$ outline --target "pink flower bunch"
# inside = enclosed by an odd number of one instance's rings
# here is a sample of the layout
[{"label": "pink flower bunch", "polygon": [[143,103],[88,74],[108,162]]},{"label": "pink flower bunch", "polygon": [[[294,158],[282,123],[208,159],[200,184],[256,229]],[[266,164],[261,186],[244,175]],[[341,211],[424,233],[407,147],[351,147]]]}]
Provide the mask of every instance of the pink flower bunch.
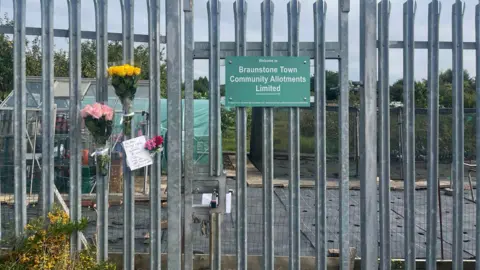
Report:
[{"label": "pink flower bunch", "polygon": [[153,152],[157,152],[159,151],[163,143],[163,137],[161,136],[156,136],[146,141],[145,145],[145,149],[146,149],[152,153]]},{"label": "pink flower bunch", "polygon": [[94,140],[96,147],[104,147],[111,135],[113,130],[113,123],[114,113],[113,109],[108,106],[98,103],[91,105],[86,105],[81,111],[81,115],[84,120],[85,126],[91,134]]},{"label": "pink flower bunch", "polygon": [[96,103],[92,105],[87,105],[81,110],[81,114],[82,118],[86,118],[86,117],[90,116],[95,119],[99,119],[103,117],[104,116],[106,121],[112,121],[114,114],[114,110],[110,107],[106,105],[98,103]]},{"label": "pink flower bunch", "polygon": [[148,140],[145,145],[145,148],[150,151],[154,149],[155,147],[156,146],[154,141],[152,140]]}]

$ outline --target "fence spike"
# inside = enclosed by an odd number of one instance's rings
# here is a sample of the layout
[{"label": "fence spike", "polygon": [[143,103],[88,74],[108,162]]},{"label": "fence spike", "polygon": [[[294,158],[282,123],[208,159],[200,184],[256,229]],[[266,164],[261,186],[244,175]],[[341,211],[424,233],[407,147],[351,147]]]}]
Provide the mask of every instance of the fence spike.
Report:
[{"label": "fence spike", "polygon": [[434,0],[429,4],[428,11],[428,38],[429,42],[428,59],[428,90],[429,94],[428,99],[428,131],[427,144],[428,162],[427,166],[428,170],[427,185],[427,209],[430,209],[427,213],[427,269],[432,270],[436,269],[437,224],[437,212],[438,196],[437,192],[438,184],[438,138],[439,130],[438,126],[439,120],[439,84],[439,22],[439,0]]},{"label": "fence spike", "polygon": [[167,128],[168,132],[167,139],[168,144],[167,151],[168,160],[167,169],[168,173],[167,178],[168,191],[167,195],[168,205],[167,216],[168,214],[168,246],[167,244],[168,257],[167,264],[169,269],[182,269],[182,262],[181,237],[182,227],[181,212],[182,196],[181,192],[182,174],[182,154],[181,150],[182,130],[182,115],[181,84],[182,80],[181,71],[182,64],[181,45],[182,41],[181,34],[181,6],[180,1],[167,1],[165,13],[166,15],[166,32],[168,36],[166,50],[169,54],[166,60],[167,68],[167,111],[168,119]]},{"label": "fence spike", "polygon": [[[476,53],[476,78],[480,78],[480,0],[476,6],[475,11],[475,31]],[[476,156],[480,158],[480,80],[477,79],[476,82]],[[480,189],[477,185],[476,192],[476,216],[475,220],[477,225],[480,224]],[[480,226],[476,226],[476,241],[475,252],[477,260],[480,258]],[[480,179],[480,170],[476,169],[476,179],[477,179]],[[480,263],[476,263],[476,270],[480,270]],[[476,180],[476,184],[478,184],[477,180]]]},{"label": "fence spike", "polygon": [[376,19],[377,15],[376,8],[376,0],[365,0],[360,2],[360,77],[362,88],[361,94],[360,123],[360,158],[361,206],[361,247],[362,269],[378,269],[378,244],[377,239],[378,239],[377,199],[377,100],[376,86],[377,82]]},{"label": "fence spike", "polygon": [[[288,127],[289,131],[289,139],[288,150],[290,175],[289,194],[289,269],[300,269],[300,183],[300,137],[299,114],[299,107],[289,108],[289,123]],[[288,16],[288,32],[289,54],[291,56],[299,56],[299,28],[300,4],[298,0],[292,0],[287,4]]]},{"label": "fence spike", "polygon": [[25,0],[14,1],[14,69],[13,73],[14,89],[14,125],[13,129],[14,135],[14,162],[14,177],[15,187],[14,191],[15,205],[15,236],[19,238],[22,234],[27,221],[26,200],[26,159],[27,143],[25,134],[27,133],[26,126],[26,72],[25,49],[26,39],[25,34],[26,4]]},{"label": "fence spike", "polygon": [[378,45],[379,59],[378,71],[379,77],[379,105],[380,153],[380,177],[379,182],[380,206],[380,213],[380,270],[391,270],[391,250],[390,227],[390,107],[389,74],[389,25],[390,3],[388,0],[382,0],[378,5],[379,15],[378,19],[379,47]]},{"label": "fence spike", "polygon": [[[107,36],[108,30],[108,0],[95,0],[96,34],[97,63],[96,82],[96,100],[100,103],[108,104],[108,76],[107,78],[108,44]],[[109,174],[105,176],[101,173],[99,163],[97,163],[96,180],[97,224],[97,262],[108,261],[108,226],[109,222],[108,217],[109,178]]]},{"label": "fence spike", "polygon": [[[160,0],[147,0],[148,23],[149,41],[149,106],[150,132],[147,136],[151,138],[161,135],[161,97],[159,89],[161,89],[160,60],[161,49],[160,48]],[[162,229],[161,224],[162,220],[161,207],[161,160],[162,154],[158,153],[153,158],[153,163],[151,166],[151,171],[149,184],[150,186],[149,192],[150,198],[150,269],[161,269],[162,265],[161,254],[162,241],[161,236]]]},{"label": "fence spike", "polygon": [[54,80],[54,64],[52,51],[54,46],[53,41],[53,30],[54,12],[53,1],[49,1],[41,0],[42,20],[42,103],[42,152],[42,216],[47,220],[48,213],[52,208],[54,201],[54,141],[55,129],[54,100],[53,90]]},{"label": "fence spike", "polygon": [[316,269],[319,270],[327,269],[327,244],[326,240],[327,234],[326,215],[327,217],[326,202],[326,124],[325,126],[326,118],[326,91],[325,64],[325,24],[326,18],[325,14],[326,4],[323,0],[318,0],[313,4],[314,14],[314,30],[315,54],[315,138],[315,199],[316,203],[315,212],[315,233],[316,237],[315,241],[316,249]]},{"label": "fence spike", "polygon": [[[246,168],[247,160],[247,152],[246,148],[247,138],[247,124],[246,107],[240,107],[236,109],[236,195],[236,237],[237,269],[247,269],[247,261],[248,251],[247,238],[248,240],[247,231],[248,224],[247,221],[247,185],[246,181],[247,177],[247,172]],[[235,18],[235,28],[236,56],[246,56],[246,36],[247,2],[244,0],[236,0],[233,5]],[[266,206],[264,202],[264,210]],[[263,212],[267,214],[268,212]]]},{"label": "fence spike", "polygon": [[453,230],[452,257],[452,269],[457,270],[463,269],[463,218],[464,176],[464,97],[463,92],[464,88],[463,83],[464,74],[463,69],[463,28],[462,1],[457,0],[452,6],[452,40],[453,44],[452,55],[452,90],[453,98],[452,102],[453,112],[453,117],[452,129],[453,133],[452,140],[453,155],[452,160],[453,200],[453,215],[452,223]]},{"label": "fence spike", "polygon": [[[274,214],[273,191],[273,108],[263,108],[262,111],[262,177],[264,182],[263,193],[264,242],[263,240],[264,248],[264,269],[274,269]],[[274,6],[274,1],[267,0],[262,2],[261,6],[262,16],[262,54],[265,56],[272,56],[273,32]]]},{"label": "fence spike", "polygon": [[340,189],[339,188],[340,207],[340,231],[339,235],[340,241],[340,269],[345,270],[350,269],[349,212],[350,205],[349,200],[349,164],[350,160],[349,151],[349,95],[350,93],[349,88],[348,67],[349,69],[348,52],[349,43],[348,32],[348,15],[350,10],[348,1],[339,0],[340,5],[346,6],[338,9],[339,35],[339,44],[340,48],[339,67],[340,95],[338,120],[339,130],[341,130],[339,138],[339,148],[340,160],[338,169],[339,173]]},{"label": "fence spike", "polygon": [[192,229],[193,217],[193,204],[192,183],[195,173],[194,150],[194,75],[194,21],[193,0],[184,0],[184,33],[185,43],[184,53],[185,57],[184,64],[185,76],[185,121],[184,162],[185,173],[184,212],[184,270],[193,270],[193,233]]},{"label": "fence spike", "polygon": [[[123,173],[124,225],[123,261],[125,270],[130,270],[134,269],[135,241],[135,183],[132,171],[130,169],[127,164],[126,153],[123,148]],[[123,43],[123,63],[134,65],[134,0],[121,0],[122,21]],[[134,129],[135,131],[134,117],[131,118],[130,125],[130,134],[124,134],[124,140],[128,140],[134,138]],[[123,115],[129,115],[129,108],[126,104],[123,109]]]},{"label": "fence spike", "polygon": [[[70,80],[70,112],[69,116],[70,120],[69,131],[70,153],[70,219],[75,222],[80,221],[81,217],[81,138],[80,134],[81,120],[80,112],[81,108],[81,59],[81,40],[80,36],[81,28],[81,1],[77,0],[68,0],[69,14],[69,23],[70,27],[69,50],[70,68],[69,72]],[[70,245],[72,256],[81,249],[80,232],[74,232],[70,239],[71,243]]]}]

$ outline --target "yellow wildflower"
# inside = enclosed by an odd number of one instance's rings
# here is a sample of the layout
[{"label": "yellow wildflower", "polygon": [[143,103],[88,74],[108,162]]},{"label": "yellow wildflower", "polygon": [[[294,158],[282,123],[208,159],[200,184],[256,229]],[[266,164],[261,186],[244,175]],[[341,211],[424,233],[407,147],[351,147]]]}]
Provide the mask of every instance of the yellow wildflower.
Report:
[{"label": "yellow wildflower", "polygon": [[111,76],[113,75],[113,68],[111,67],[109,68],[108,69],[108,75]]},{"label": "yellow wildflower", "polygon": [[26,254],[22,254],[20,257],[20,262],[24,263],[29,261],[29,257],[26,256]]}]

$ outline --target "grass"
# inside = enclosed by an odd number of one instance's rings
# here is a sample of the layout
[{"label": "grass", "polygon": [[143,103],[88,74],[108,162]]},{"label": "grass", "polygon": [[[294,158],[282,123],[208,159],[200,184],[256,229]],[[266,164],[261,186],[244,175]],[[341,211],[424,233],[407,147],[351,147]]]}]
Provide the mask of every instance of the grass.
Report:
[{"label": "grass", "polygon": [[[314,111],[307,109],[301,109],[300,122],[300,144],[301,152],[307,154],[313,154],[315,151],[315,126]],[[439,120],[439,157],[441,161],[448,162],[451,160],[453,151],[452,144],[452,114],[441,114]],[[280,152],[287,152],[288,148],[289,135],[288,130],[288,110],[284,109],[276,109],[274,115],[274,150]],[[338,126],[338,113],[329,111],[326,114],[326,147],[327,155],[331,157],[338,157],[340,132]],[[417,113],[415,117],[415,146],[417,159],[424,159],[427,154],[427,144],[428,116],[424,114]],[[397,111],[392,111],[390,115],[390,146],[392,157],[401,153],[401,143],[404,139],[402,120],[403,116]],[[464,131],[465,158],[475,158],[476,137],[475,122],[475,114],[465,114]],[[350,113],[349,118],[349,148],[351,155],[355,154],[358,142],[357,124],[357,119],[355,113]],[[235,127],[233,123],[222,136],[224,151],[236,151]],[[247,151],[249,151],[250,145],[250,128],[247,131]]]}]

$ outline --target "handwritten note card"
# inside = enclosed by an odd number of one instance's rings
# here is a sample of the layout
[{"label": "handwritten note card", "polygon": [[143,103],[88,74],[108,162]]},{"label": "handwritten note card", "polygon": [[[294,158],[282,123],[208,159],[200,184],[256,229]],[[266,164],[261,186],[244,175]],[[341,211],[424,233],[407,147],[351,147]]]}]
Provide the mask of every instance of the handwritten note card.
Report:
[{"label": "handwritten note card", "polygon": [[133,171],[134,170],[145,167],[152,164],[153,160],[148,151],[144,147],[146,140],[145,136],[141,136],[128,140],[127,140],[122,143],[126,153],[128,167]]}]

